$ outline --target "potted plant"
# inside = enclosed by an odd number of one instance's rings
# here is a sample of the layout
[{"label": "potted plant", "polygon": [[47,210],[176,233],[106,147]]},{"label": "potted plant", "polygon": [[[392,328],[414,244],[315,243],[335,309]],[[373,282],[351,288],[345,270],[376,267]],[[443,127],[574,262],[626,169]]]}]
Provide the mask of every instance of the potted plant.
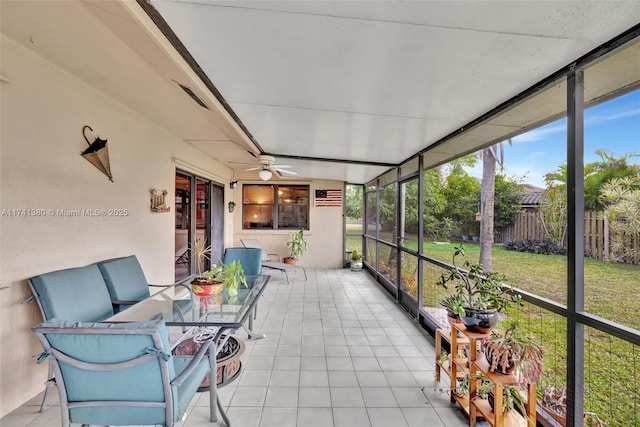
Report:
[{"label": "potted plant", "polygon": [[[540,387],[542,398],[537,401],[542,410],[562,426],[566,426],[566,414],[567,410],[566,403],[566,385],[558,387],[549,383],[547,383]],[[605,424],[603,420],[595,413],[591,412],[585,412],[583,419],[583,426],[596,427],[603,427]]]},{"label": "potted plant", "polygon": [[[493,383],[482,373],[469,374],[467,373],[454,392],[459,395],[468,395],[470,391],[470,382],[473,378],[478,381],[476,387],[476,398],[488,400],[491,407],[495,412],[494,406],[495,396]],[[532,419],[527,416],[526,399],[516,386],[503,386],[502,398],[502,404],[503,414],[511,410],[517,410],[525,419],[530,425],[534,426]]]},{"label": "potted plant", "polygon": [[460,318],[457,313],[464,309],[465,302],[459,295],[455,294],[450,294],[443,298],[439,301],[440,305],[446,309],[447,316],[447,320],[450,325],[460,322]]},{"label": "potted plant", "polygon": [[192,281],[192,284],[199,285],[206,285],[211,279],[204,275],[205,264],[210,259],[211,246],[206,244],[205,239],[196,239],[193,243],[188,246],[195,260],[195,276]]},{"label": "potted plant", "polygon": [[362,260],[362,256],[357,250],[353,250],[352,254],[351,255],[350,262],[351,270],[354,271],[361,271],[363,266]]},{"label": "potted plant", "polygon": [[203,273],[200,278],[206,281],[197,283],[192,282],[192,289],[194,293],[199,296],[203,296],[216,295],[225,290],[230,298],[238,295],[238,289],[240,284],[247,285],[246,276],[243,270],[241,263],[235,260],[228,264],[223,263],[219,266],[213,264],[209,270]]},{"label": "potted plant", "polygon": [[491,328],[497,324],[498,318],[498,312],[508,307],[513,303],[521,304],[521,295],[514,293],[511,287],[505,285],[506,279],[504,275],[491,272],[483,275],[483,266],[478,262],[471,264],[468,260],[464,262],[464,270],[456,265],[456,258],[464,255],[464,246],[455,247],[452,263],[453,267],[448,272],[442,274],[437,284],[447,289],[450,282],[454,284],[455,295],[462,300],[464,304],[457,304],[452,308],[454,313],[458,315],[467,328],[474,332],[485,333],[489,332]]},{"label": "potted plant", "polygon": [[[514,386],[503,386],[503,397],[502,401],[503,413],[506,413],[511,410],[515,410],[519,412],[532,427],[536,427],[533,421],[527,414],[526,403],[527,405],[526,399],[520,391],[518,387]],[[491,407],[495,412],[494,399],[494,394],[493,389],[489,391],[487,398],[489,401]]]},{"label": "potted plant", "polygon": [[290,233],[290,240],[286,244],[290,251],[290,256],[284,258],[284,263],[295,264],[300,256],[308,249],[308,243],[305,238],[303,229],[298,230],[300,231]]},{"label": "potted plant", "polygon": [[486,337],[481,340],[481,349],[484,353],[488,363],[490,371],[502,374],[508,374],[514,372],[518,372],[523,382],[529,384],[538,383],[542,372],[542,360],[544,352],[542,347],[534,337],[519,332],[517,323],[511,322],[503,334],[493,329],[491,335]]}]

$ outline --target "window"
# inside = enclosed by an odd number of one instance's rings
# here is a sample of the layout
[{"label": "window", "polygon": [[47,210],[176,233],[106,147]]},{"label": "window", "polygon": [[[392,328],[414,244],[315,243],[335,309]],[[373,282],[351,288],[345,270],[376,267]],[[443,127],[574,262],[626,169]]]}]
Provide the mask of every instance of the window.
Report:
[{"label": "window", "polygon": [[309,229],[308,219],[309,207],[309,186],[283,185],[243,185],[243,229]]}]

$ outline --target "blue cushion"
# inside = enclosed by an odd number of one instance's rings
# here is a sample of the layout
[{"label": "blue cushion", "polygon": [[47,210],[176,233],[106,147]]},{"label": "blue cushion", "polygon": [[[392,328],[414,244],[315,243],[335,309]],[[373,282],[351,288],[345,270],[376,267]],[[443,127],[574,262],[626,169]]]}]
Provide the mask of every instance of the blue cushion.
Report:
[{"label": "blue cushion", "polygon": [[[155,321],[124,323],[92,323],[72,322],[55,319],[39,325],[44,327],[110,329],[114,334],[77,333],[45,334],[53,347],[74,358],[94,363],[112,363],[133,359],[145,354],[145,349],[150,347],[157,348],[169,356],[167,363],[169,378],[173,378],[182,371],[190,359],[180,357],[178,370],[174,366],[174,358],[171,354],[167,329],[163,321]],[[154,358],[146,362],[123,370],[103,372],[82,370],[60,362],[70,401],[107,400],[124,400],[164,402],[162,379],[160,372],[160,358]],[[102,406],[75,408],[70,410],[71,422],[111,425],[154,424],[165,424],[165,412],[163,408]],[[193,374],[179,387],[172,387],[172,398],[175,416],[173,421],[179,419],[189,403],[208,369],[207,359],[203,359]],[[153,341],[151,335],[142,331],[147,329],[157,330],[161,340],[161,349]],[[121,335],[117,331],[126,329]],[[140,329],[140,333],[136,333],[135,329]]]},{"label": "blue cushion", "polygon": [[[174,400],[175,416],[174,421],[177,421],[187,409],[190,402],[200,386],[210,367],[208,357],[204,357],[199,363],[196,368],[177,389],[177,393],[173,393],[175,397],[177,394],[177,400]],[[176,376],[180,374],[192,359],[188,357],[173,357]]]},{"label": "blue cushion", "polygon": [[36,276],[30,280],[43,311],[45,319],[57,318],[81,321],[98,321],[106,319],[114,314],[111,302],[103,276],[96,265],[90,265],[85,267],[74,268],[52,272]]},{"label": "blue cushion", "polygon": [[136,256],[131,254],[131,256],[99,262],[97,264],[102,274],[112,300],[139,301],[149,296],[150,294],[146,278]]},{"label": "blue cushion", "polygon": [[236,260],[240,262],[246,275],[259,275],[261,272],[262,260],[263,256],[262,249],[258,248],[226,248],[223,263],[228,264]]}]

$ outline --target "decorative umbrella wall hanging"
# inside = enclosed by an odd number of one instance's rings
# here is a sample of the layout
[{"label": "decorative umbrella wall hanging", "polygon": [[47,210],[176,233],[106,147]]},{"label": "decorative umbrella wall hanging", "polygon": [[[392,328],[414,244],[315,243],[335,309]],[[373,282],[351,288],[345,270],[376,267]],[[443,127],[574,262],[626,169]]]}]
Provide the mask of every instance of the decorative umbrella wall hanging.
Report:
[{"label": "decorative umbrella wall hanging", "polygon": [[108,177],[111,182],[113,182],[113,178],[110,169],[109,152],[108,154],[107,139],[104,140],[97,137],[91,144],[85,134],[86,129],[93,130],[90,126],[86,125],[82,128],[82,133],[89,147],[80,153],[82,157],[83,157]]}]

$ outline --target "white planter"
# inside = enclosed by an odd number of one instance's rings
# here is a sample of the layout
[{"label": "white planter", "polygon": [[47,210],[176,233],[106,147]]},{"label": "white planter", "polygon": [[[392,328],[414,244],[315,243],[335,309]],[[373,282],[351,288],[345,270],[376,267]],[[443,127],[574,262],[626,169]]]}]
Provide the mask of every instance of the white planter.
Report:
[{"label": "white planter", "polygon": [[362,261],[354,261],[352,260],[350,264],[351,264],[351,271],[361,271],[363,266],[363,265]]}]

